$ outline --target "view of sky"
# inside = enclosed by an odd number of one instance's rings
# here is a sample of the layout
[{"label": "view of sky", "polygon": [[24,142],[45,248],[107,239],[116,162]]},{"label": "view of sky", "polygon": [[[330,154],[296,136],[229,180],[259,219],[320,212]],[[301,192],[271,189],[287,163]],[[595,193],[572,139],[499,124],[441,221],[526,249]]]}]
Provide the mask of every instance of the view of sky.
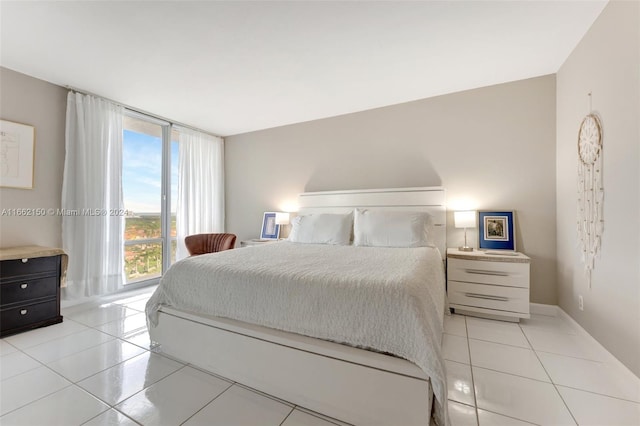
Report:
[{"label": "view of sky", "polygon": [[[125,209],[132,210],[136,213],[160,213],[161,193],[162,147],[162,142],[161,138],[124,129],[123,139],[123,193]],[[178,178],[178,141],[172,141],[171,146],[171,211],[175,213],[176,209]]]}]

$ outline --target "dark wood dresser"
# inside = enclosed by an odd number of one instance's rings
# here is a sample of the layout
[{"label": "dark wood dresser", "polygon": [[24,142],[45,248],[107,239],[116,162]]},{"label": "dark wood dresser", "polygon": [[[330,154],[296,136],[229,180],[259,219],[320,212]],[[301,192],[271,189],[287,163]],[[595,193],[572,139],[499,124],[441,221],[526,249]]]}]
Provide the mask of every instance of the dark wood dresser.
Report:
[{"label": "dark wood dresser", "polygon": [[61,278],[66,274],[66,255],[59,249],[53,249],[35,246],[0,249],[0,316],[0,337],[40,327],[62,322],[63,318],[60,314],[60,292]]}]

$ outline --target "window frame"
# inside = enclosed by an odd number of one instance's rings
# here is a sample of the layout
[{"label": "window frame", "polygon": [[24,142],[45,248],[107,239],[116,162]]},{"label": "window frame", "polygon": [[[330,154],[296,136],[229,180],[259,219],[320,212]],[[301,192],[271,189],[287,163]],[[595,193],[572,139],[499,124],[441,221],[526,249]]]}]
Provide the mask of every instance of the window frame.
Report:
[{"label": "window frame", "polygon": [[[162,157],[161,155],[161,189],[160,208],[161,236],[158,238],[151,238],[136,240],[126,240],[123,235],[124,247],[140,244],[149,243],[161,243],[162,249],[162,270],[160,276],[127,283],[126,274],[123,268],[124,282],[124,289],[129,290],[150,286],[158,284],[161,278],[166,272],[171,265],[172,240],[177,238],[171,237],[171,198],[170,194],[171,188],[171,136],[173,129],[172,123],[140,112],[125,108],[125,115],[132,118],[161,126]],[[126,128],[123,125],[123,133]]]}]

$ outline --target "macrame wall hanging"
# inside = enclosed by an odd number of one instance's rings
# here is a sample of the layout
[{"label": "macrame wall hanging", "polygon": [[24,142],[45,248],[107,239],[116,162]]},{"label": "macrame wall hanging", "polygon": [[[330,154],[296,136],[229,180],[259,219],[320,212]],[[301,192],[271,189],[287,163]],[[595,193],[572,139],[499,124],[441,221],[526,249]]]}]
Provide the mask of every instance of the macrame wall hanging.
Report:
[{"label": "macrame wall hanging", "polygon": [[[577,218],[577,229],[579,242],[588,283],[591,288],[591,272],[594,268],[595,257],[600,251],[602,233],[604,228],[603,211],[604,192],[602,176],[602,138],[601,125],[597,116],[591,112],[591,107],[590,112],[583,120],[580,126],[578,141],[578,195]],[[588,99],[591,100],[591,92]]]}]

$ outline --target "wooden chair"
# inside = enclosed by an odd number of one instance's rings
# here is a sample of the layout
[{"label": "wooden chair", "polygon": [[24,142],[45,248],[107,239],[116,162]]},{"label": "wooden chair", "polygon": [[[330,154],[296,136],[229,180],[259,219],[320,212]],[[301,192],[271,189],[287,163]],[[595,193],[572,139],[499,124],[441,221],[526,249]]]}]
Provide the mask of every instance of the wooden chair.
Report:
[{"label": "wooden chair", "polygon": [[236,239],[236,235],[227,233],[212,233],[210,234],[196,234],[185,237],[185,245],[191,256],[217,252],[234,248]]}]

